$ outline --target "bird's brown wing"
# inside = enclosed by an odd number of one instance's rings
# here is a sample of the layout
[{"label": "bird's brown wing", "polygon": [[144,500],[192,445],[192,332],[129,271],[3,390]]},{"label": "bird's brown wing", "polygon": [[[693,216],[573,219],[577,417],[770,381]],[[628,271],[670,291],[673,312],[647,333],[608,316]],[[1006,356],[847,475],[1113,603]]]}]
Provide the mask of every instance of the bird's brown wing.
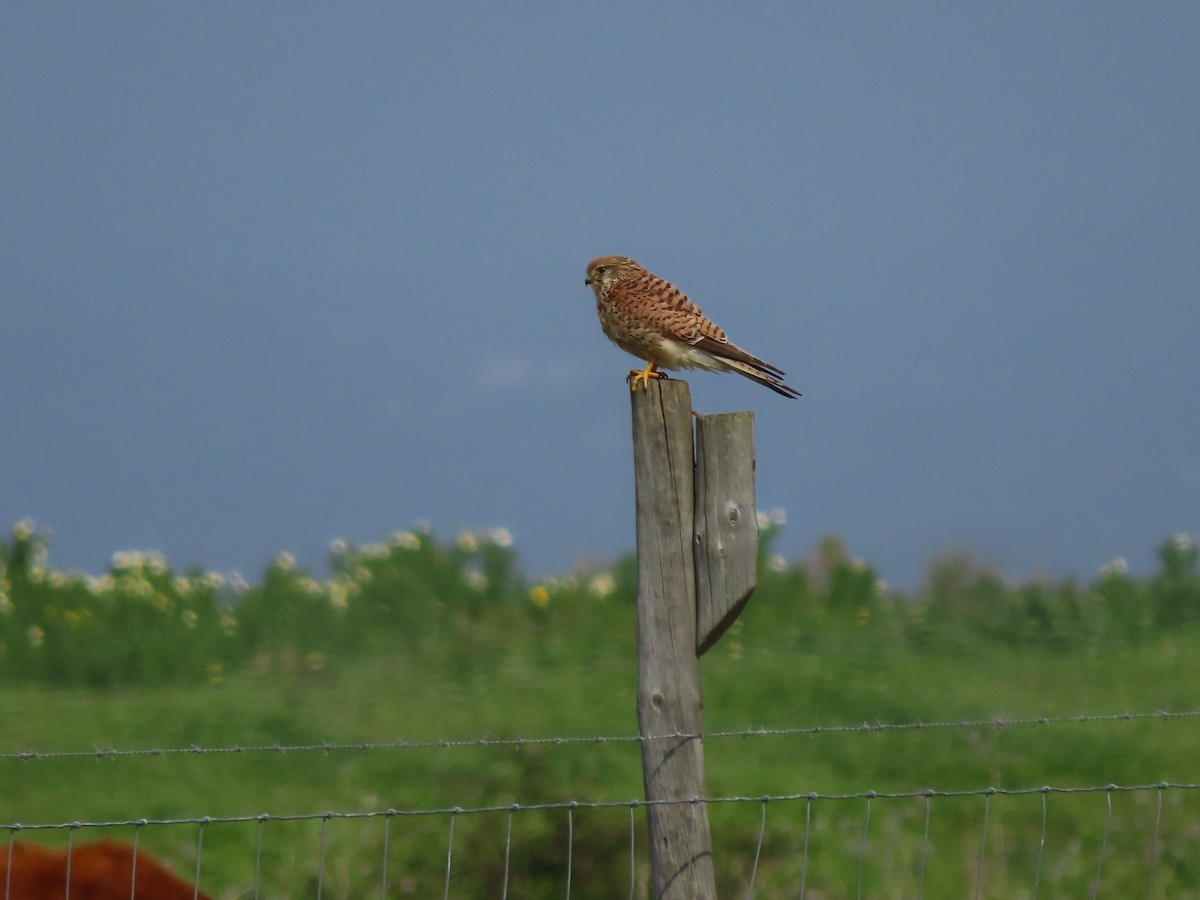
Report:
[{"label": "bird's brown wing", "polygon": [[675,286],[643,269],[637,276],[622,285],[627,306],[644,324],[663,336],[687,343],[724,361],[734,370],[786,397],[798,397],[799,393],[782,382],[783,371],[750,354],[728,340],[724,332]]},{"label": "bird's brown wing", "polygon": [[683,292],[670,283],[639,267],[637,274],[620,284],[622,305],[643,324],[663,336],[692,344],[697,338],[706,337],[718,341],[726,341],[726,336]]},{"label": "bird's brown wing", "polygon": [[718,341],[706,336],[702,335],[688,340],[688,343],[717,357],[746,364],[778,378],[785,376],[784,371],[750,354],[726,339]]}]

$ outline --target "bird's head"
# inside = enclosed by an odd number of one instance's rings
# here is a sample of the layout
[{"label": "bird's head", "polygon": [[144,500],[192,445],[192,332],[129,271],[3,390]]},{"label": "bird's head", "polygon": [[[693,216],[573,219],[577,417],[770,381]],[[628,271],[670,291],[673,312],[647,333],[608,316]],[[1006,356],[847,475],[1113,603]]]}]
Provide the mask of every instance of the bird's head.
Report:
[{"label": "bird's head", "polygon": [[620,256],[603,256],[592,260],[587,267],[584,285],[591,285],[595,291],[599,291],[611,283],[621,278],[631,269],[637,269],[637,263],[628,257]]}]

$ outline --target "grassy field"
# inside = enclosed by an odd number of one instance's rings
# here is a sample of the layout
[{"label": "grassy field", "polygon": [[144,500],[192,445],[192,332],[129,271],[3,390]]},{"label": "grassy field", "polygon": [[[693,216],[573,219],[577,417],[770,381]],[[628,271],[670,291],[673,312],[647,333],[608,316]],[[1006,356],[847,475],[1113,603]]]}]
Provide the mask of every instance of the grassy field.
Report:
[{"label": "grassy field", "polygon": [[[635,624],[629,563],[539,584],[525,584],[505,540],[439,546],[433,539],[399,537],[386,550],[347,551],[338,575],[314,591],[307,576],[279,563],[232,601],[215,582],[204,596],[153,561],[138,568],[152,589],[125,586],[152,614],[121,611],[122,598],[80,593],[79,578],[21,569],[16,541],[5,549],[6,657],[22,656],[0,691],[0,751],[135,749],[635,734]],[[425,810],[581,801],[581,808],[528,811],[506,812],[144,827],[138,841],[190,877],[202,832],[201,884],[214,897],[251,897],[258,867],[261,897],[318,896],[352,898],[380,896],[386,834],[388,897],[442,897],[452,820],[451,897],[500,897],[508,842],[510,897],[564,897],[570,856],[572,897],[627,897],[630,883],[630,811],[585,805],[641,797],[640,749],[635,742],[572,742],[292,752],[202,753],[0,760],[0,824]],[[706,729],[714,731],[1200,709],[1200,631],[1191,617],[1196,558],[1179,542],[1156,578],[1138,583],[1117,570],[1088,585],[1006,585],[961,559],[944,560],[918,598],[891,596],[867,568],[828,547],[805,567],[764,558],[762,585],[740,622],[703,660]],[[754,896],[820,897],[963,897],[1027,897],[1056,897],[1195,896],[1200,889],[1200,790],[775,802],[764,809],[758,802],[714,805],[710,812],[721,896],[743,896],[759,853]],[[710,797],[1039,788],[1200,782],[1200,717],[708,738],[705,746]],[[88,665],[40,660],[31,654],[87,638],[86,609],[97,618],[90,640],[121,640],[104,615],[123,616],[136,646],[92,650]],[[645,897],[647,874],[643,812],[634,811],[636,895]],[[173,640],[177,667],[157,660],[154,638]],[[20,837],[63,845],[67,829],[22,833]],[[80,842],[105,832],[88,828],[70,838]],[[133,827],[106,831],[131,840]],[[160,678],[131,677],[152,668]]]}]

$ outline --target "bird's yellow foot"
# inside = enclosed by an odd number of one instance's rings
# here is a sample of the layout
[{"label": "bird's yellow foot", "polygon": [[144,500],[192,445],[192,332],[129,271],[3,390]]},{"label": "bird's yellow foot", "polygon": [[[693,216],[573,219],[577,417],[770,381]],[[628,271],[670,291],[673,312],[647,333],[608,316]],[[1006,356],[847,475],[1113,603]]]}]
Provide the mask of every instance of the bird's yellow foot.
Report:
[{"label": "bird's yellow foot", "polygon": [[658,370],[656,364],[652,363],[648,363],[647,367],[642,370],[632,370],[626,378],[632,392],[636,392],[640,387],[647,390],[651,379],[664,378],[668,378],[667,374]]}]

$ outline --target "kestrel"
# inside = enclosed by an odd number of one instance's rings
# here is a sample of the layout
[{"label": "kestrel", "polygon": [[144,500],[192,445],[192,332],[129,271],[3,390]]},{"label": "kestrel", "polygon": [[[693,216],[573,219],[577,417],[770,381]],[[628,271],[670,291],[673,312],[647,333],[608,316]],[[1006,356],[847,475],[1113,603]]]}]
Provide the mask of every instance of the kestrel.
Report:
[{"label": "kestrel", "polygon": [[621,256],[601,256],[588,263],[585,281],[595,293],[599,318],[605,334],[623,350],[647,362],[645,369],[630,371],[628,379],[632,390],[648,387],[650,379],[667,377],[659,368],[674,370],[698,368],[719,371],[735,371],[788,398],[800,397],[800,393],[782,382],[783,371],[753,356],[728,340],[724,332],[709,319],[676,287],[646,270],[630,258]]}]

